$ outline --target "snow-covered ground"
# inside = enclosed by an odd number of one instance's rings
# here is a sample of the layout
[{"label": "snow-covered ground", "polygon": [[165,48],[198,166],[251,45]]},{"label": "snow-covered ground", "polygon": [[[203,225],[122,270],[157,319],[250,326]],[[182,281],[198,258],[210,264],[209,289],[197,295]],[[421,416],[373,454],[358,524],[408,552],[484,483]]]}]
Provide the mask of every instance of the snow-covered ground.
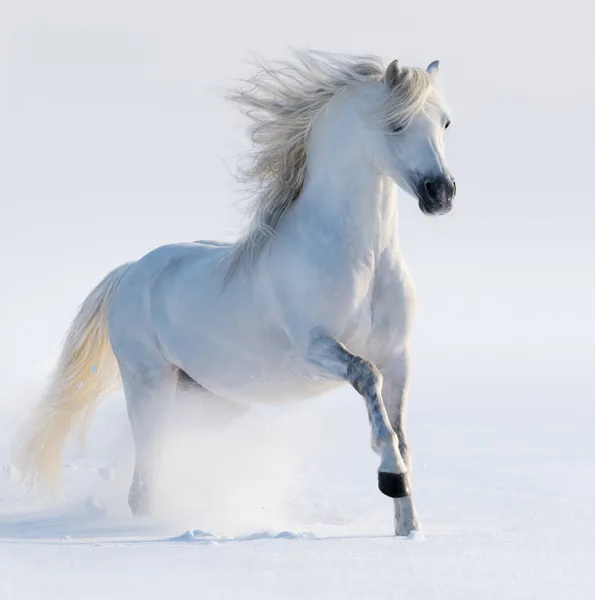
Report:
[{"label": "snow-covered ground", "polygon": [[[35,598],[158,598],[164,596],[222,598],[303,598],[586,599],[595,587],[595,510],[595,439],[592,432],[595,405],[586,413],[575,389],[553,387],[546,381],[531,388],[510,389],[496,383],[435,389],[423,381],[415,385],[410,424],[415,463],[415,491],[425,539],[399,539],[391,536],[391,506],[375,489],[375,457],[369,449],[366,412],[354,392],[346,389],[321,399],[276,410],[258,409],[215,437],[204,431],[197,441],[195,425],[174,425],[160,491],[162,519],[134,519],[127,514],[126,493],[131,470],[131,447],[123,402],[119,394],[106,400],[97,413],[86,453],[73,444],[66,459],[64,498],[55,506],[41,505],[40,500],[25,495],[5,468],[0,485],[0,597],[13,600]],[[3,442],[25,408],[1,413]]]}]

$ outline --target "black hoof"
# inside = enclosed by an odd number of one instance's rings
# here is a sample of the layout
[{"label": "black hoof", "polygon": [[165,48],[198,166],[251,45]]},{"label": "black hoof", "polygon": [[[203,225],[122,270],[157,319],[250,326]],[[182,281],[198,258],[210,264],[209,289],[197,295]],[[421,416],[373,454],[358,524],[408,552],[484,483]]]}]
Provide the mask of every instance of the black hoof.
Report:
[{"label": "black hoof", "polygon": [[406,474],[396,474],[385,472],[378,472],[378,489],[385,495],[392,498],[399,498],[408,496],[410,493]]}]

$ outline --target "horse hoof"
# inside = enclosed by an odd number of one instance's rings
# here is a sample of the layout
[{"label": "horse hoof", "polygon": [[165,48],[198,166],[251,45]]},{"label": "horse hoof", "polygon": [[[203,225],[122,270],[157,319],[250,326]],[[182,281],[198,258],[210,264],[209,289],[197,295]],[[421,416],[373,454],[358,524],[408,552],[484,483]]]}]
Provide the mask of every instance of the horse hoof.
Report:
[{"label": "horse hoof", "polygon": [[378,489],[385,495],[392,498],[399,498],[408,496],[410,493],[406,474],[397,474],[385,472],[378,472]]},{"label": "horse hoof", "polygon": [[408,532],[404,531],[399,533],[398,529],[395,533],[396,537],[404,537],[407,539],[418,542],[422,542],[426,539],[423,533],[417,529],[413,529]]}]

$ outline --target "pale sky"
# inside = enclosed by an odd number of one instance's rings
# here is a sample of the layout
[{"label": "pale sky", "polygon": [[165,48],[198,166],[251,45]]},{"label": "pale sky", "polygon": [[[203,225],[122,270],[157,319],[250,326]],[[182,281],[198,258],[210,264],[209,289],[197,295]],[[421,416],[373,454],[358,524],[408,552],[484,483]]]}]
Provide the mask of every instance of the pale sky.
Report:
[{"label": "pale sky", "polygon": [[415,366],[423,375],[503,378],[529,385],[534,378],[547,377],[583,382],[593,390],[589,372],[595,353],[593,264],[595,211],[591,176],[594,160],[595,45],[585,2],[574,0],[553,5],[541,2],[395,1],[281,3],[269,1],[199,3],[195,1],[146,2],[125,0],[86,3],[57,1],[3,3],[0,30],[0,160],[2,311],[0,315],[0,376],[16,386],[49,370],[77,305],[107,271],[162,244],[204,238],[231,238],[241,221],[232,204],[238,198],[231,173],[235,159],[246,147],[243,118],[223,100],[221,89],[248,72],[246,62],[254,51],[270,59],[283,58],[290,46],[349,53],[373,54],[421,67],[438,58],[441,62],[441,81],[454,118],[446,140],[447,156],[459,188],[454,211],[444,218],[422,216],[415,201],[401,192],[399,227],[405,254],[418,287],[420,306],[414,344]]}]

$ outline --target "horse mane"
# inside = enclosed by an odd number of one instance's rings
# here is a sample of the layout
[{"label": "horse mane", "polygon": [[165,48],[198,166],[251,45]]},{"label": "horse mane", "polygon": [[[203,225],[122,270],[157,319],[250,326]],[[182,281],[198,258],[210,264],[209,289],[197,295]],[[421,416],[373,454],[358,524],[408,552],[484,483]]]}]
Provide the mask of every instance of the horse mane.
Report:
[{"label": "horse mane", "polygon": [[[283,217],[299,196],[306,177],[307,145],[313,123],[337,92],[349,85],[381,81],[386,70],[380,58],[372,56],[347,56],[314,51],[294,51],[293,61],[268,63],[260,59],[256,61],[259,71],[245,82],[248,88],[235,90],[226,97],[237,105],[252,122],[249,132],[253,150],[240,162],[238,177],[247,192],[247,212],[250,221],[245,231],[232,246],[228,255],[228,278],[242,268],[249,270],[269,241],[274,236]],[[400,80],[377,111],[379,125],[396,124],[402,129],[423,106],[432,87],[432,80],[424,70],[400,67]]]}]

